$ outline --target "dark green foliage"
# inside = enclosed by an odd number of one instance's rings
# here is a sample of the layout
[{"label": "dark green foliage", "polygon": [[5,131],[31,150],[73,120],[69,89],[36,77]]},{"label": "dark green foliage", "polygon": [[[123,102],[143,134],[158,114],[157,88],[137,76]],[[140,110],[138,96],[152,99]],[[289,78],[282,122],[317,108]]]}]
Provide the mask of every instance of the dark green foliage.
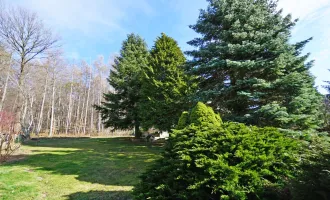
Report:
[{"label": "dark green foliage", "polygon": [[312,141],[314,137],[325,137],[329,134],[326,132],[321,132],[317,130],[310,129],[310,130],[299,131],[287,129],[279,129],[280,132],[288,137],[298,140],[302,143],[308,143]]},{"label": "dark green foliage", "polygon": [[315,137],[311,142],[306,145],[306,152],[302,156],[302,168],[300,174],[296,180],[293,185],[293,194],[294,200],[326,200],[330,199],[330,145],[328,137]]},{"label": "dark green foliage", "polygon": [[324,86],[324,87],[327,91],[329,93],[325,95],[324,102],[323,113],[324,125],[324,129],[329,132],[330,132],[330,81],[326,81],[326,83],[329,84]]},{"label": "dark green foliage", "polygon": [[134,34],[130,34],[127,39],[123,42],[121,51],[120,52],[120,56],[115,59],[115,63],[112,67],[108,81],[112,89],[106,94],[104,94],[104,101],[101,106],[96,106],[96,109],[101,113],[103,122],[106,127],[110,127],[114,129],[124,129],[135,128],[135,133],[136,137],[140,137],[140,132],[141,116],[138,110],[138,106],[141,102],[141,95],[142,75],[148,64],[148,57],[149,55],[146,43],[140,36]]},{"label": "dark green foliage", "polygon": [[189,84],[190,78],[184,74],[183,66],[186,60],[176,41],[172,38],[162,33],[161,37],[158,37],[150,53],[150,60],[148,68],[146,70],[142,88],[144,100],[140,106],[140,111],[143,117],[143,125],[147,128],[154,127],[163,130],[169,131],[177,122],[181,113],[185,110],[190,107],[186,100],[186,96],[190,94],[193,86]]},{"label": "dark green foliage", "polygon": [[324,129],[329,132],[330,132],[330,95],[327,95],[324,99],[323,115],[324,121]]},{"label": "dark green foliage", "polygon": [[[135,187],[134,192],[136,199],[170,200],[175,199],[198,199],[202,200],[239,199],[279,199],[281,195],[289,195],[282,191],[287,179],[291,177],[297,164],[297,158],[295,157],[298,147],[297,142],[284,136],[276,128],[259,128],[237,123],[225,123],[218,126],[219,121],[214,122],[213,118],[209,118],[209,112],[200,112],[200,109],[194,108],[190,115],[190,119],[208,119],[208,122],[203,120],[203,126],[197,126],[193,123],[180,130],[174,130],[171,135],[162,159],[159,159],[154,166],[143,175],[141,183]],[[187,114],[183,114],[183,119],[187,119]],[[200,103],[197,107],[202,107]]]},{"label": "dark green foliage", "polygon": [[274,126],[299,130],[313,128],[318,128],[321,123],[319,112],[322,98],[314,87],[314,78],[308,71],[314,62],[307,62],[309,55],[301,55],[303,48],[311,39],[294,44],[290,44],[291,30],[296,24],[296,20],[292,20],[291,16],[282,17],[282,13],[277,8],[277,1],[273,0],[209,0],[209,5],[207,9],[201,11],[198,22],[190,27],[202,36],[189,42],[189,44],[199,49],[191,51],[187,54],[193,57],[187,69],[189,73],[199,77],[199,89],[196,95],[196,101],[210,102],[213,108],[220,112],[225,119],[263,126]]}]

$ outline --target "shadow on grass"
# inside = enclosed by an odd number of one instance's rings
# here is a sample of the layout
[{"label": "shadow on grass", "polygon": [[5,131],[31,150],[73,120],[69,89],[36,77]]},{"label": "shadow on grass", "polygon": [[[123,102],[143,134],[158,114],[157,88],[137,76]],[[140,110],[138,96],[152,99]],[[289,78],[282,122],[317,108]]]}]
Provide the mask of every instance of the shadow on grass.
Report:
[{"label": "shadow on grass", "polygon": [[82,181],[106,185],[127,186],[135,185],[138,181],[138,177],[147,167],[152,161],[158,158],[162,149],[161,147],[149,147],[142,143],[132,143],[126,138],[103,138],[99,139],[89,138],[64,138],[59,139],[40,139],[37,141],[30,141],[24,145],[32,147],[32,155],[28,155],[24,160],[7,164],[10,165],[24,165],[32,167],[36,170],[43,170],[50,171],[55,174],[68,175],[77,175],[76,179]]},{"label": "shadow on grass", "polygon": [[69,200],[131,200],[132,198],[130,192],[122,191],[91,191],[89,192],[80,192],[68,195],[68,196],[65,197]]}]

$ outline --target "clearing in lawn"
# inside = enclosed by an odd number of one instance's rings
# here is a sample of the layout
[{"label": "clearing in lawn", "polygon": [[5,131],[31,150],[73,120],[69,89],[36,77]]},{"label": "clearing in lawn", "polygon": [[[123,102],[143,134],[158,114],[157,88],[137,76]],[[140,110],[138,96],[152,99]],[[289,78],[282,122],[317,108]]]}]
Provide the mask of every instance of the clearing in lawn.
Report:
[{"label": "clearing in lawn", "polygon": [[159,157],[162,147],[154,147],[147,146],[142,143],[134,143],[125,138],[58,138],[56,139],[40,139],[38,142],[34,141],[30,141],[23,146],[21,150],[29,152],[25,159],[1,165],[0,166],[0,199],[7,200],[68,199],[131,199],[131,192],[132,186],[138,182],[138,177],[148,166],[154,160]]}]

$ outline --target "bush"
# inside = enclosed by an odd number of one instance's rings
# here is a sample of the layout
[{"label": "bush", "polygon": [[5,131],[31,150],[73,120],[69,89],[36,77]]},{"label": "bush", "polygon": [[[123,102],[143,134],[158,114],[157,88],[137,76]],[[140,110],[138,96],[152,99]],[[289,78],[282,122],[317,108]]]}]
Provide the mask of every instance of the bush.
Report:
[{"label": "bush", "polygon": [[328,137],[313,137],[310,143],[306,147],[306,152],[302,156],[302,163],[300,173],[298,177],[294,182],[292,186],[293,200],[326,200],[330,199],[330,145]]},{"label": "bush", "polygon": [[12,113],[3,111],[1,112],[0,113],[0,163],[4,162],[10,158],[11,154],[12,154],[17,150],[20,148],[20,144],[16,142],[17,139],[17,135],[13,133],[14,115],[14,113]]},{"label": "bush", "polygon": [[[153,199],[157,200],[176,199],[270,199],[278,199],[281,191],[289,178],[291,178],[292,173],[297,165],[297,158],[294,156],[298,149],[298,143],[294,140],[286,137],[274,128],[259,128],[237,123],[224,123],[220,125],[220,121],[216,114],[206,106],[199,103],[192,111],[187,118],[187,114],[183,114],[189,123],[186,127],[180,130],[174,130],[170,137],[169,141],[163,154],[163,158],[158,160],[151,169],[141,176],[141,182],[135,188],[133,193],[137,199]],[[200,108],[205,109],[202,112]]]},{"label": "bush", "polygon": [[186,125],[193,124],[196,126],[207,126],[210,124],[214,125],[219,126],[221,125],[222,121],[219,115],[214,113],[213,109],[210,107],[200,102],[199,102],[191,111],[189,119],[190,119]]},{"label": "bush", "polygon": [[0,132],[10,132],[14,123],[14,113],[3,111],[1,111],[0,114]]}]

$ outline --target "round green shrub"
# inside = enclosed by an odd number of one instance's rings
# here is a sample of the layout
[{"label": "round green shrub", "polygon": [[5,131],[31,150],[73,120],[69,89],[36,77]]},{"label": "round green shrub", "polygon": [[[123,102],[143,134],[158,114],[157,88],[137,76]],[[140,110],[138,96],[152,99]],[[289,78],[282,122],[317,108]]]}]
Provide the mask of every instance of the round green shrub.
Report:
[{"label": "round green shrub", "polygon": [[193,124],[197,126],[201,126],[211,124],[220,126],[221,122],[221,118],[216,114],[214,112],[212,108],[200,102],[198,102],[196,106],[192,109],[190,116],[190,124]]},{"label": "round green shrub", "polygon": [[212,125],[219,126],[223,123],[222,122],[220,115],[215,113],[212,108],[200,102],[199,101],[195,107],[194,107],[190,113],[186,111],[182,113],[181,117],[179,119],[176,129],[182,129],[189,125],[189,124],[193,124],[197,126],[207,126]]},{"label": "round green shrub", "polygon": [[237,123],[224,123],[219,126],[219,120],[214,120],[213,117],[209,117],[209,111],[205,112],[200,110],[203,106],[199,103],[198,108],[195,107],[190,114],[190,124],[183,129],[173,131],[167,144],[163,157],[156,162],[153,167],[141,176],[141,181],[134,189],[133,193],[136,199],[170,200],[171,199],[198,199],[202,200],[215,199],[279,199],[280,197],[276,196],[282,189],[295,170],[297,163],[296,153],[298,149],[298,144],[295,140],[286,137],[274,128],[259,128]]}]

